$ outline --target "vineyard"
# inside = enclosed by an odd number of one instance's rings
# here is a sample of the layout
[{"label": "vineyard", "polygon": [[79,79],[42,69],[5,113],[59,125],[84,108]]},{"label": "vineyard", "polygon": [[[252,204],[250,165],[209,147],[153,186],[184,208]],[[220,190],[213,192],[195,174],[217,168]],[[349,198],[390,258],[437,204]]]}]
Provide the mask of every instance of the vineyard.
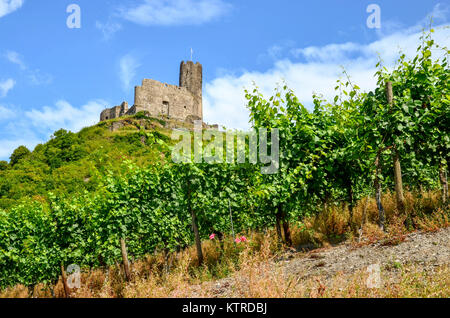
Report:
[{"label": "vineyard", "polygon": [[[280,161],[278,174],[261,174],[262,164],[195,163],[175,164],[170,159],[173,143],[166,135],[142,127],[131,142],[126,135],[116,135],[115,140],[124,144],[124,148],[136,143],[142,160],[132,158],[137,152],[128,151],[128,156],[114,158],[115,166],[109,166],[105,148],[96,152],[96,158],[86,156],[93,150],[82,148],[83,131],[77,134],[58,131],[48,144],[38,146],[33,153],[19,148],[11,157],[11,163],[0,163],[0,239],[0,287],[5,288],[19,284],[31,287],[39,283],[55,284],[68,265],[75,264],[84,269],[102,268],[124,262],[126,258],[132,263],[152,253],[169,254],[196,245],[198,266],[206,259],[201,246],[213,233],[221,243],[226,238],[274,228],[282,246],[293,246],[292,228],[301,229],[305,218],[329,211],[338,206],[347,211],[351,221],[357,205],[375,197],[378,214],[377,223],[381,230],[389,230],[382,198],[387,193],[394,193],[397,213],[403,217],[405,227],[410,230],[417,228],[417,219],[425,215],[438,214],[448,218],[448,173],[450,142],[450,85],[449,50],[434,43],[432,30],[423,36],[415,58],[408,59],[402,54],[393,70],[389,71],[381,62],[377,66],[377,88],[369,93],[363,92],[346,73],[336,86],[337,95],[333,101],[327,101],[315,94],[313,111],[307,110],[287,86],[277,88],[271,98],[265,98],[257,88],[245,91],[252,128],[279,128]],[[439,191],[439,205],[432,210],[418,209],[405,198],[407,192],[418,196],[427,191]],[[85,168],[90,171],[89,180],[77,183],[75,174]],[[65,173],[48,180],[37,172],[46,170]],[[356,233],[359,229],[349,222],[348,231]],[[139,145],[143,137],[147,146]],[[100,130],[106,122],[94,128]]]}]

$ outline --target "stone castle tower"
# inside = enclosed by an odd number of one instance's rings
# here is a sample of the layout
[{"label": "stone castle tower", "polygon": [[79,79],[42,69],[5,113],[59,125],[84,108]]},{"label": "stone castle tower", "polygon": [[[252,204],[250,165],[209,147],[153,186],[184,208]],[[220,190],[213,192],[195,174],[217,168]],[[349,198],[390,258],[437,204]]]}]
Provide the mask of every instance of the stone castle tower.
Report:
[{"label": "stone castle tower", "polygon": [[124,102],[119,106],[103,110],[100,116],[100,121],[121,117],[127,115],[133,115],[139,112],[145,112],[152,117],[167,117],[179,120],[203,120],[202,97],[202,65],[198,62],[194,64],[191,60],[187,62],[181,62],[180,71],[179,86],[171,85],[163,83],[150,79],[144,79],[141,86],[135,86],[135,98],[134,105],[128,109],[128,103]]},{"label": "stone castle tower", "polygon": [[186,63],[182,62],[180,66],[180,72],[179,87],[186,87],[189,92],[191,92],[194,98],[194,103],[196,106],[193,110],[195,115],[203,119],[202,100],[202,65],[199,63],[188,62]]}]

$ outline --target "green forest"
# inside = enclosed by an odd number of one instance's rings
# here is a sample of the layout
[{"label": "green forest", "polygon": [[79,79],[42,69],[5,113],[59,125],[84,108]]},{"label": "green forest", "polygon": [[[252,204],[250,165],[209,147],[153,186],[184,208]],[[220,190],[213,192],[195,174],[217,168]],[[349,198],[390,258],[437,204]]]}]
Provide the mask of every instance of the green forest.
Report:
[{"label": "green forest", "polygon": [[[307,109],[288,86],[276,87],[272,97],[265,97],[256,86],[245,91],[251,126],[255,128],[279,129],[280,165],[277,174],[261,174],[261,164],[197,163],[175,164],[171,159],[173,145],[169,120],[150,118],[143,114],[103,122],[75,133],[61,129],[55,132],[47,143],[38,145],[32,152],[22,145],[12,153],[9,162],[0,161],[0,288],[18,285],[33,286],[39,283],[54,284],[61,274],[61,266],[76,264],[85,269],[106,267],[122,262],[121,239],[125,244],[132,262],[158,251],[168,253],[196,245],[199,266],[204,260],[201,243],[215,233],[219,238],[274,228],[283,246],[294,246],[291,233],[293,227],[301,228],[305,218],[339,206],[349,213],[351,221],[354,207],[364,198],[376,198],[379,226],[383,231],[389,229],[382,198],[387,192],[395,194],[397,213],[405,216],[404,227],[414,230],[419,214],[433,214],[439,208],[448,216],[448,174],[450,139],[450,86],[449,49],[434,42],[433,30],[423,35],[414,58],[409,59],[401,52],[394,69],[387,69],[381,60],[376,66],[377,89],[364,93],[345,71],[336,85],[336,97],[330,102],[315,94],[313,110]],[[418,195],[427,191],[439,192],[439,207],[430,210],[414,208],[405,201],[406,192]],[[115,132],[110,129],[112,121],[122,121],[123,127]],[[350,222],[349,231],[357,231]]]}]

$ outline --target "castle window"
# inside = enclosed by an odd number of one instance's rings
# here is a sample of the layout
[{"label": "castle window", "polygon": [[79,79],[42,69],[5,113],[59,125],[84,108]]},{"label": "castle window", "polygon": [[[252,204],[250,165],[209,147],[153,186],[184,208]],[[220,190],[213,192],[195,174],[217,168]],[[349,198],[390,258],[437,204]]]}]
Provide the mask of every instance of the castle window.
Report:
[{"label": "castle window", "polygon": [[163,115],[165,115],[169,116],[169,102],[167,101],[163,101]]}]

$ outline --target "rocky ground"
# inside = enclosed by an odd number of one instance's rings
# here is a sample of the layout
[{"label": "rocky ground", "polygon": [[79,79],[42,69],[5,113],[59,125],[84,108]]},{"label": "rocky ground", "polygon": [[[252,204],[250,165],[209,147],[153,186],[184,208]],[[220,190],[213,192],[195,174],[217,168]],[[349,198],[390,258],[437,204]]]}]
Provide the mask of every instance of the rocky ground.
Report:
[{"label": "rocky ground", "polygon": [[[395,240],[380,241],[369,245],[360,246],[353,243],[344,243],[334,247],[318,249],[307,252],[297,252],[291,251],[263,266],[260,274],[265,275],[264,271],[280,271],[286,278],[294,277],[298,280],[319,276],[326,281],[337,274],[350,274],[361,270],[365,270],[371,265],[378,264],[383,271],[388,273],[392,279],[398,279],[400,269],[411,265],[425,272],[433,272],[435,268],[450,264],[450,226],[437,232],[413,233]],[[234,288],[238,280],[247,279],[244,275],[237,273],[231,277],[213,282],[208,287],[215,297],[231,297],[235,296]],[[238,283],[242,287],[242,282]]]}]

